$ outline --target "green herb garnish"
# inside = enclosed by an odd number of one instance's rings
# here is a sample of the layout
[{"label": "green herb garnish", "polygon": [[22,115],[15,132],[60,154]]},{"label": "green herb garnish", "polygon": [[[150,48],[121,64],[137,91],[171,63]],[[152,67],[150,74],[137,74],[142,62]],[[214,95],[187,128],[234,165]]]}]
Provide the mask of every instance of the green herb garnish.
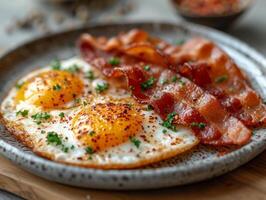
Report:
[{"label": "green herb garnish", "polygon": [[150,67],[151,66],[148,65],[144,66],[144,70],[147,71],[151,70],[150,69]]},{"label": "green herb garnish", "polygon": [[200,129],[204,129],[206,126],[206,124],[202,122],[198,123],[199,122],[192,122],[191,125],[191,127],[198,127]]},{"label": "green herb garnish", "polygon": [[169,114],[168,113],[167,119],[162,123],[162,127],[163,126],[171,130],[176,131],[177,131],[176,127],[172,124],[175,116],[177,114],[174,112]]},{"label": "green herb garnish", "polygon": [[91,71],[87,71],[85,75],[85,79],[86,78],[90,80],[94,80],[95,78],[93,71],[89,70]]},{"label": "green herb garnish", "polygon": [[57,91],[61,90],[61,86],[58,84],[57,84],[53,86],[53,90]]},{"label": "green herb garnish", "polygon": [[141,141],[133,137],[130,137],[130,141],[138,148],[140,147]]},{"label": "green herb garnish", "polygon": [[119,65],[120,63],[120,62],[119,58],[115,57],[113,57],[109,59],[108,63],[112,65],[113,66]]},{"label": "green herb garnish", "polygon": [[31,118],[35,120],[35,123],[39,124],[38,125],[42,123],[42,121],[47,120],[51,118],[51,115],[45,112],[43,113],[36,113],[36,114],[31,116]]},{"label": "green herb garnish", "polygon": [[92,136],[95,134],[95,130],[94,132],[93,130],[89,132],[89,135]]},{"label": "green herb garnish", "polygon": [[29,110],[21,110],[17,112],[16,113],[17,116],[20,115],[24,117],[28,116]]},{"label": "green herb garnish", "polygon": [[146,90],[152,87],[154,84],[156,80],[154,77],[149,78],[148,80],[141,84],[141,88],[142,90]]},{"label": "green herb garnish", "polygon": [[178,80],[177,76],[173,76],[171,79],[172,82],[176,82]]},{"label": "green herb garnish", "polygon": [[65,115],[62,111],[59,115],[60,118],[64,118]]},{"label": "green herb garnish", "polygon": [[228,76],[227,75],[223,75],[221,76],[220,76],[215,79],[215,83],[221,83],[227,80],[228,78]]},{"label": "green herb garnish", "polygon": [[53,144],[57,146],[60,145],[62,145],[62,141],[60,136],[59,138],[59,135],[55,132],[51,131],[53,132],[48,132],[46,139],[47,139],[47,143],[49,144]]},{"label": "green herb garnish", "polygon": [[153,110],[154,109],[152,105],[149,104],[149,106],[148,104],[146,110],[149,111]]},{"label": "green herb garnish", "polygon": [[161,78],[160,83],[163,85],[168,83],[168,80],[166,79],[162,79]]},{"label": "green herb garnish", "polygon": [[77,64],[75,64],[71,66],[66,69],[66,71],[71,72],[69,73],[74,73],[79,72],[80,68]]},{"label": "green herb garnish", "polygon": [[24,82],[20,82],[22,83],[16,83],[15,87],[18,89],[22,89],[21,88],[24,84]]},{"label": "green herb garnish", "polygon": [[97,84],[95,89],[97,93],[101,93],[108,89],[109,88],[109,84],[107,83],[100,83],[102,84]]},{"label": "green herb garnish", "polygon": [[168,132],[167,131],[166,129],[162,129],[164,130],[162,131],[164,134]]},{"label": "green herb garnish", "polygon": [[59,60],[58,59],[54,59],[51,63],[52,64],[50,64],[52,69],[55,70],[60,70],[61,68],[61,64]]},{"label": "green herb garnish", "polygon": [[91,154],[95,153],[94,152],[93,148],[92,148],[88,146],[88,147],[85,148],[86,153],[91,155]]}]

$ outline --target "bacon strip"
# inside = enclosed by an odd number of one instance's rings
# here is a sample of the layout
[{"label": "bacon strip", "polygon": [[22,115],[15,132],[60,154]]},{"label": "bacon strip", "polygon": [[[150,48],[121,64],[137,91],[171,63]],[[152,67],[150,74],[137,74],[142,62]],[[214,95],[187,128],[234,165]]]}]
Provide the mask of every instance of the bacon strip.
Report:
[{"label": "bacon strip", "polygon": [[[234,117],[228,114],[218,101],[213,95],[206,93],[199,87],[191,81],[185,78],[178,77],[180,82],[162,85],[157,81],[155,86],[146,91],[142,91],[141,84],[153,76],[159,81],[165,74],[176,75],[173,71],[166,69],[167,59],[160,51],[154,51],[149,44],[145,44],[145,40],[140,46],[134,46],[131,40],[126,40],[126,45],[121,38],[112,38],[112,45],[110,45],[111,42],[106,40],[105,44],[98,41],[87,35],[82,37],[80,41],[80,47],[83,58],[88,62],[102,71],[105,76],[112,78],[116,78],[122,76],[126,77],[129,88],[133,88],[132,93],[135,98],[141,102],[150,103],[155,107],[155,111],[164,119],[171,112],[176,112],[174,123],[190,127],[192,122],[197,123],[203,123],[207,125],[203,128],[191,127],[201,140],[202,143],[216,145],[242,145],[248,142],[251,135],[251,131],[245,127],[243,123]],[[143,66],[150,63],[140,61],[139,58],[144,58],[140,60],[150,61],[153,57],[157,58],[154,61],[160,65],[152,65],[151,73],[143,70]],[[121,59],[121,64],[114,68],[107,63],[108,59],[113,56],[119,56]],[[169,105],[165,106],[161,103],[167,96]],[[144,48],[146,53],[142,55],[142,51],[135,51]],[[133,54],[136,58],[128,56]]]},{"label": "bacon strip", "polygon": [[[208,69],[211,80],[211,84],[209,84],[211,88],[214,88],[223,93],[221,98],[221,94],[216,96],[221,99],[222,104],[225,106],[237,108],[240,108],[236,110],[230,110],[233,114],[244,122],[247,126],[252,127],[257,127],[266,126],[266,107],[263,103],[259,95],[249,86],[248,81],[246,77],[240,70],[230,57],[222,50],[210,41],[202,38],[194,38],[185,43],[179,52],[172,54],[172,58],[176,64],[181,64],[185,61],[203,62],[207,64],[210,69]],[[226,80],[220,83],[216,82],[222,77],[226,77]]]},{"label": "bacon strip", "polygon": [[[205,90],[217,98],[225,109],[232,115],[240,120],[247,126],[251,128],[262,127],[266,127],[266,107],[257,93],[250,88],[247,79],[228,55],[208,40],[200,38],[191,39],[181,47],[179,46],[174,46],[159,39],[150,37],[144,31],[134,30],[126,34],[118,36],[116,39],[112,38],[112,41],[116,40],[116,46],[112,45],[113,48],[145,61],[161,65],[161,66],[168,67],[180,74],[188,78]],[[221,78],[227,79],[221,82],[220,83]],[[107,45],[110,45],[110,41]]]}]

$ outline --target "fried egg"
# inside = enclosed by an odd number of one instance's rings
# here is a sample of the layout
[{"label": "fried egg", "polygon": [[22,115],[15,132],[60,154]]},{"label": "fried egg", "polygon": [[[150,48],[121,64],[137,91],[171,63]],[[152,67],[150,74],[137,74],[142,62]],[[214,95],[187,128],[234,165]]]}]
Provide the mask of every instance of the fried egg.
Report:
[{"label": "fried egg", "polygon": [[56,61],[41,69],[31,72],[20,80],[11,90],[1,105],[2,120],[8,130],[19,140],[39,155],[55,161],[78,166],[106,169],[122,169],[139,167],[166,159],[187,151],[198,144],[198,140],[191,130],[180,126],[175,130],[168,129],[163,126],[163,122],[157,114],[147,105],[140,104],[133,99],[130,93],[115,83],[105,78],[95,69],[85,62],[78,58],[73,58],[62,62]]}]

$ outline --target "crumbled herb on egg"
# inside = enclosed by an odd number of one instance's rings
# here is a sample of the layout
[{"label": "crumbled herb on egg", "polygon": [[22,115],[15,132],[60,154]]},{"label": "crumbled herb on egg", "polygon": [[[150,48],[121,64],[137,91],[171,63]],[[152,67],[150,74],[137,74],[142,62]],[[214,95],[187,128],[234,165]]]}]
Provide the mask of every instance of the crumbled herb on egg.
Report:
[{"label": "crumbled herb on egg", "polygon": [[177,114],[174,112],[169,114],[168,113],[167,119],[162,123],[162,127],[163,126],[171,130],[176,131],[177,131],[176,127],[172,124],[175,116]]},{"label": "crumbled herb on egg", "polygon": [[56,132],[52,131],[53,132],[48,132],[46,139],[47,139],[47,143],[49,144],[53,144],[57,146],[62,144],[62,140]]},{"label": "crumbled herb on egg", "polygon": [[94,72],[90,70],[86,72],[85,77],[86,78],[90,80],[94,80],[95,78]]},{"label": "crumbled herb on egg", "polygon": [[60,118],[64,118],[65,115],[62,111],[59,115]]},{"label": "crumbled herb on egg", "polygon": [[89,135],[92,136],[95,134],[95,130],[94,132],[93,130],[89,132]]},{"label": "crumbled herb on egg", "polygon": [[153,106],[149,104],[149,106],[148,104],[146,110],[149,111],[153,110]]},{"label": "crumbled herb on egg", "polygon": [[61,90],[61,86],[58,84],[57,84],[53,86],[53,90],[57,91]]},{"label": "crumbled herb on egg", "polygon": [[86,153],[91,155],[91,154],[95,153],[94,152],[93,148],[88,146],[88,147],[85,148]]},{"label": "crumbled herb on egg", "polygon": [[18,83],[20,82],[16,83],[15,87],[18,89],[22,89],[21,88],[24,84],[24,82]]},{"label": "crumbled herb on egg", "polygon": [[73,65],[67,68],[66,71],[70,72],[71,73],[75,73],[80,71],[80,67],[76,64],[73,64]]},{"label": "crumbled herb on egg", "polygon": [[105,91],[109,88],[109,84],[107,83],[98,83],[95,88],[95,89],[97,93],[101,93]]},{"label": "crumbled herb on egg", "polygon": [[130,141],[138,148],[140,147],[141,141],[133,137],[130,137]]},{"label": "crumbled herb on egg", "polygon": [[20,115],[24,117],[28,116],[29,111],[27,110],[21,110],[17,112],[16,113],[17,116]]},{"label": "crumbled herb on egg", "polygon": [[35,123],[40,124],[45,120],[47,120],[51,118],[51,115],[46,112],[42,113],[37,113],[31,116],[31,118],[35,120]]}]

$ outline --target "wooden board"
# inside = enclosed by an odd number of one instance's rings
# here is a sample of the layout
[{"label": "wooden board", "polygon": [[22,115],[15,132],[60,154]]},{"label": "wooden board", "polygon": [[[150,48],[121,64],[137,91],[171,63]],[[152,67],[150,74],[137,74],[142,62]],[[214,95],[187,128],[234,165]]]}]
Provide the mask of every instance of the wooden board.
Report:
[{"label": "wooden board", "polygon": [[142,200],[172,200],[177,199],[196,200],[241,200],[245,199],[252,200],[261,200],[266,199],[266,151],[244,166],[230,173],[220,177],[207,181],[186,186],[176,187],[166,189],[162,189],[143,191],[106,191],[75,188],[48,181],[31,174],[21,169],[2,157],[0,157],[0,188],[9,191],[27,199],[36,200],[49,200],[53,199],[68,200],[131,200],[135,199]]}]

